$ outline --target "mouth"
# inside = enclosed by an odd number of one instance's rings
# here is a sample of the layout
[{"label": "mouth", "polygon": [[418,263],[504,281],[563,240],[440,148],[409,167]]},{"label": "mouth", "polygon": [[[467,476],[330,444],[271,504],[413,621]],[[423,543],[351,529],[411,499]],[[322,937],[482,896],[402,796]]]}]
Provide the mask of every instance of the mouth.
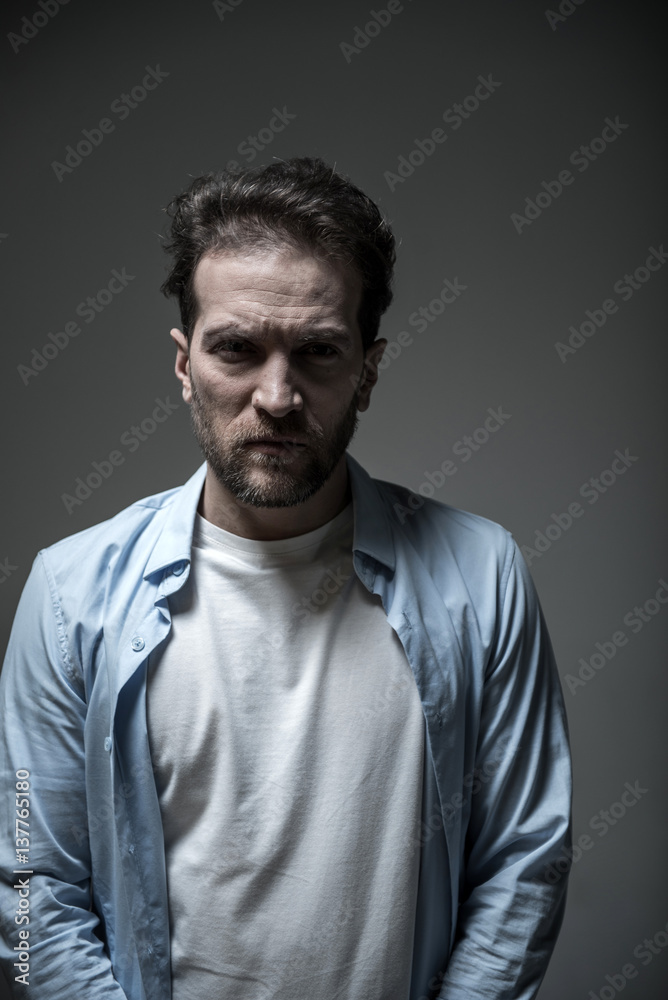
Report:
[{"label": "mouth", "polygon": [[247,442],[245,447],[269,454],[283,454],[292,453],[306,447],[305,443],[296,439],[286,438],[263,438]]}]

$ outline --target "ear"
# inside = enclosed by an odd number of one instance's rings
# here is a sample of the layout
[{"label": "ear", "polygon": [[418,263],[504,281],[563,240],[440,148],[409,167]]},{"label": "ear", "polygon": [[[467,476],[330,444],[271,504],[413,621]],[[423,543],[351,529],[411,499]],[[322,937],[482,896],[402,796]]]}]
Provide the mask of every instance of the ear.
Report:
[{"label": "ear", "polygon": [[377,339],[365,351],[363,371],[358,390],[358,398],[357,407],[360,412],[366,411],[370,404],[370,398],[372,390],[378,379],[378,366],[388,342],[384,339]]},{"label": "ear", "polygon": [[182,385],[182,396],[185,402],[189,404],[191,400],[190,368],[189,361],[189,347],[187,339],[181,330],[174,328],[170,330],[170,335],[177,346],[177,352],[175,366],[175,373]]}]

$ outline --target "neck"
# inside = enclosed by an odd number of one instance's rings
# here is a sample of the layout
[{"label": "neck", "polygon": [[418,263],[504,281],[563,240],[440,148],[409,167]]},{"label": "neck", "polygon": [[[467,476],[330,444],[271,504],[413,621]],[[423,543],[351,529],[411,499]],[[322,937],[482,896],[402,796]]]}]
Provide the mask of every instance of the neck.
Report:
[{"label": "neck", "polygon": [[225,530],[245,538],[267,541],[294,537],[317,529],[340,513],[350,501],[351,495],[345,455],[344,454],[329,478],[320,490],[305,502],[291,507],[273,508],[259,507],[241,502],[220,483],[208,466],[203,490],[198,509],[199,513],[208,521]]}]

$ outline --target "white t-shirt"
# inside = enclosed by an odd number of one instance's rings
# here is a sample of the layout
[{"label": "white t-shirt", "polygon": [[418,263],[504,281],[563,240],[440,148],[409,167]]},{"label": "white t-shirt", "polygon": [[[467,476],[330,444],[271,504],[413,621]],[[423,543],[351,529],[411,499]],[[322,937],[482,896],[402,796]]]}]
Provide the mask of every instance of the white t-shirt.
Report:
[{"label": "white t-shirt", "polygon": [[421,814],[425,724],[417,688],[400,640],[387,621],[380,599],[360,583],[352,565],[353,505],[313,532],[280,541],[249,540],[223,530],[197,515],[189,580],[170,600],[173,636],[150,660],[147,704],[149,736],[163,821],[168,883],[174,1000],[408,1000],[419,863],[412,836]]}]

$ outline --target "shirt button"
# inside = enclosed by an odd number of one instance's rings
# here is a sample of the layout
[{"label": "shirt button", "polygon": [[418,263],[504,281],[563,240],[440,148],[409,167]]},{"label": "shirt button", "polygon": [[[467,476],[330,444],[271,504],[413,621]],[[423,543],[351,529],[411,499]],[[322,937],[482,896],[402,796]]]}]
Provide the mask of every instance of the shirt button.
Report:
[{"label": "shirt button", "polygon": [[137,637],[133,638],[131,643],[132,649],[136,651],[140,651],[144,648],[145,644],[144,639],[138,635]]},{"label": "shirt button", "polygon": [[106,737],[104,741],[104,747],[105,751],[110,751],[112,747],[112,741],[111,737]]},{"label": "shirt button", "polygon": [[182,575],[185,569],[185,563],[179,563],[174,566],[172,571],[174,575],[178,576]]},{"label": "shirt button", "polygon": [[129,853],[132,854],[135,852],[135,846],[134,844],[130,844],[128,848]]}]

